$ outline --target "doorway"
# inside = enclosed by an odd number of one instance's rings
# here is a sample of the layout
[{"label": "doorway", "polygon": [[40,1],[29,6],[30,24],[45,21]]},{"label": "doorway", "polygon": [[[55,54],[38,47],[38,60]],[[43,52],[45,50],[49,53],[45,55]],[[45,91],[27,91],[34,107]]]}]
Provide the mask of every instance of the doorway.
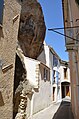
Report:
[{"label": "doorway", "polygon": [[65,98],[66,96],[70,96],[70,84],[67,84],[66,83],[62,84],[62,88],[61,86],[62,92],[62,98]]},{"label": "doorway", "polygon": [[55,93],[56,87],[53,87],[53,101],[55,101]]}]

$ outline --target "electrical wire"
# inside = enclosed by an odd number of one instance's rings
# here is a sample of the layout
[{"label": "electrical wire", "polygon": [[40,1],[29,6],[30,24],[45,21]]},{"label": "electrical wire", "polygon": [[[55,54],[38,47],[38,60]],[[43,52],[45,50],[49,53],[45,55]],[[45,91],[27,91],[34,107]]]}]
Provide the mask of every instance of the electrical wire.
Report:
[{"label": "electrical wire", "polygon": [[52,31],[56,33],[66,37],[78,42],[79,42],[79,40],[76,39],[64,34],[60,32],[53,29],[49,29],[47,30]]},{"label": "electrical wire", "polygon": [[[53,30],[57,30],[66,29],[70,29],[79,28],[79,26],[74,26],[72,27],[65,27],[53,28]],[[51,28],[51,30],[52,30],[52,29]]]}]

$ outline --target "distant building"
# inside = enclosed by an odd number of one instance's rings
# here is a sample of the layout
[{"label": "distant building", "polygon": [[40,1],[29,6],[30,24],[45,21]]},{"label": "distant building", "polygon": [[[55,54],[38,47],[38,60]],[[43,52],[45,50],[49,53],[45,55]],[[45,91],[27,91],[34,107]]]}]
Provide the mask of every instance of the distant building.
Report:
[{"label": "distant building", "polygon": [[60,66],[60,70],[59,68],[60,75],[61,89],[61,98],[65,98],[67,96],[71,97],[71,93],[70,80],[70,72],[69,63],[65,61],[62,61],[61,59]]},{"label": "distant building", "polygon": [[[70,71],[68,67],[69,66],[67,66],[64,64],[68,62],[64,61],[63,62],[54,50],[53,48],[47,45],[46,46],[46,42],[44,45],[44,49],[42,53],[39,55],[38,60],[39,60],[45,63],[50,69],[50,74],[51,88],[51,101],[52,101],[56,102],[60,100],[66,96],[67,96],[67,94],[66,90],[69,91],[68,94],[69,92],[68,97],[70,94],[70,79],[69,75]],[[66,77],[66,73],[67,73],[68,77]],[[68,71],[65,72],[65,70],[66,70]]]},{"label": "distant building", "polygon": [[12,119],[13,117],[13,93],[14,81],[14,77],[15,61],[16,47],[16,43],[18,34],[19,22],[20,16],[21,6],[16,0],[10,1],[12,0],[0,0],[0,118],[3,119]]}]

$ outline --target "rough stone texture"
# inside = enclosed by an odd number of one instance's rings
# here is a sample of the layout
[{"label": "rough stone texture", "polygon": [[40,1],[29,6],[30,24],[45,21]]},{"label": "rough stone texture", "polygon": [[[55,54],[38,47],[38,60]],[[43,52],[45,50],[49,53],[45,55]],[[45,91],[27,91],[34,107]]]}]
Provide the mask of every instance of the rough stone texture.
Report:
[{"label": "rough stone texture", "polygon": [[[41,6],[37,2],[36,0],[5,0],[4,6],[3,17],[3,25],[2,23],[3,28],[2,29],[0,25],[0,60],[2,60],[3,64],[2,71],[4,72],[0,72],[0,118],[3,119],[13,119],[13,88],[14,90],[14,119],[15,117],[15,116],[18,112],[18,108],[21,100],[20,96],[23,90],[26,93],[30,92],[31,94],[31,86],[29,85],[26,79],[26,71],[25,71],[23,63],[21,60],[21,56],[20,59],[18,56],[19,61],[21,61],[20,64],[17,60],[17,62],[18,66],[14,66],[16,65],[15,62],[16,44],[17,37],[18,35],[18,42],[22,50],[24,55],[27,56],[34,58],[35,58],[38,56],[42,49],[42,46],[45,34],[45,27],[44,18],[42,12]],[[21,17],[20,21],[19,36],[18,33],[19,22],[20,14],[20,10],[21,12]],[[15,81],[14,78],[14,69],[15,71]],[[21,9],[21,5],[22,7],[22,12]],[[8,67],[11,66],[13,67]],[[7,67],[9,68],[4,68]],[[19,4],[20,3],[22,4]],[[28,87],[27,85],[28,84]]]},{"label": "rough stone texture", "polygon": [[[5,0],[5,4],[3,12],[3,25],[2,23],[3,28],[0,28],[0,60],[2,60],[3,64],[2,69],[2,73],[0,75],[0,119],[12,119],[13,117],[13,93],[14,77],[15,61],[16,46],[16,42],[18,34],[19,22],[20,16],[20,12],[21,8],[20,4],[17,3],[16,0]],[[18,15],[17,19],[14,21],[13,22],[13,18],[17,15]],[[8,67],[11,65],[13,67]]]},{"label": "rough stone texture", "polygon": [[43,47],[43,43],[45,35],[46,28],[45,26],[43,14],[42,9],[40,5],[37,1],[38,0],[23,0],[21,4],[22,4],[22,8],[20,21],[20,25],[18,38],[19,44],[25,56],[27,56],[33,58],[37,58],[37,57],[41,52]]},{"label": "rough stone texture", "polygon": [[29,84],[29,83],[26,78],[27,74],[27,70],[26,72],[23,56],[24,56],[22,53],[21,49],[17,48],[16,61],[15,65],[15,69],[14,84],[14,99],[13,104],[14,102],[14,108],[12,109],[14,109],[13,113],[14,111],[13,115],[13,119],[26,119],[23,117],[26,117],[26,114],[25,111],[26,113],[27,103],[25,103],[27,99],[27,94],[31,92],[32,92],[32,88]]},{"label": "rough stone texture", "polygon": [[[15,70],[14,87],[14,114],[13,118],[20,119],[18,118],[24,119],[25,114],[24,116],[25,109],[23,109],[24,106],[26,107],[27,108],[25,104],[23,104],[25,103],[20,101],[23,100],[25,99],[21,98],[21,95],[23,91],[26,96],[29,94],[32,95],[32,88],[29,84],[29,83],[26,78],[27,72],[25,68],[25,63],[24,65],[23,57],[24,55],[32,58],[37,58],[37,57],[40,53],[42,50],[43,42],[45,35],[45,28],[46,30],[45,26],[44,19],[41,7],[39,3],[35,0],[22,0],[24,1],[20,1],[22,9],[21,12],[20,23],[18,39],[17,50],[16,61],[15,66]],[[22,103],[23,103],[22,106],[23,106],[22,108],[20,105]],[[19,111],[20,109],[20,113]],[[22,113],[23,111],[23,115]]]},{"label": "rough stone texture", "polygon": [[18,109],[20,101],[20,96],[22,92],[23,88],[23,81],[26,80],[26,72],[20,59],[18,56],[19,55],[16,55],[16,59],[15,68],[15,72],[14,85],[14,118],[15,116],[18,111]]}]

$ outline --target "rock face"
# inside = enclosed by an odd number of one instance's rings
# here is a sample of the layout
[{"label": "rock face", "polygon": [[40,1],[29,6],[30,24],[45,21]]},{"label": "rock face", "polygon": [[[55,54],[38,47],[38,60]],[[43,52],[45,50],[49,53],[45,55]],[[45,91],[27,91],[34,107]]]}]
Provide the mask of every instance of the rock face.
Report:
[{"label": "rock face", "polygon": [[32,88],[30,84],[29,83],[26,78],[27,72],[25,68],[25,65],[23,59],[23,53],[22,55],[21,51],[17,50],[16,57],[15,69],[14,84],[14,97],[13,104],[14,102],[13,113],[13,119],[25,119],[26,115],[27,100],[27,96],[30,92],[31,95],[32,91]]},{"label": "rock face", "polygon": [[45,25],[43,14],[42,9],[40,5],[37,1],[38,0],[22,0],[21,5],[22,3],[22,8],[20,22],[19,33],[18,38],[19,44],[22,50],[24,55],[32,58],[37,58],[38,56],[41,52],[43,47],[43,43],[45,35],[46,28]]},{"label": "rock face", "polygon": [[18,38],[18,45],[16,57],[15,69],[14,84],[14,98],[13,119],[25,119],[27,115],[26,116],[27,100],[27,94],[32,95],[32,88],[30,84],[29,83],[26,78],[27,74],[27,71],[26,71],[24,62],[23,57],[24,55],[29,57],[34,58],[36,59],[41,52],[43,48],[43,43],[45,35],[46,28],[45,26],[44,19],[41,7],[37,0],[23,0],[18,0],[18,2],[20,1],[21,3],[22,8],[21,13],[19,29]]}]

